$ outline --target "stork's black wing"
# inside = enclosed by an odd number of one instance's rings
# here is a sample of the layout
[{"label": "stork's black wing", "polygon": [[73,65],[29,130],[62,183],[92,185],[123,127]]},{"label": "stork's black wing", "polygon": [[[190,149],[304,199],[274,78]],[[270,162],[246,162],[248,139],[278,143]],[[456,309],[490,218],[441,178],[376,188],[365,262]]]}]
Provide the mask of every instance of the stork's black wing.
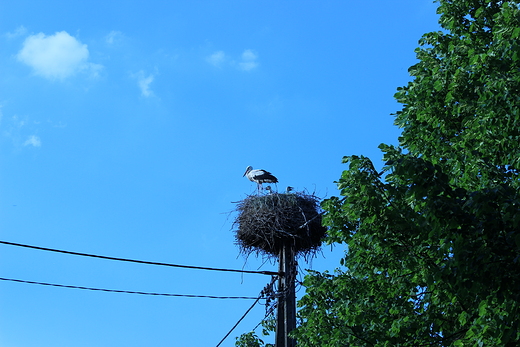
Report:
[{"label": "stork's black wing", "polygon": [[259,183],[278,183],[278,179],[273,175],[269,172],[264,170],[259,170],[258,169],[259,173],[255,175],[254,179]]}]

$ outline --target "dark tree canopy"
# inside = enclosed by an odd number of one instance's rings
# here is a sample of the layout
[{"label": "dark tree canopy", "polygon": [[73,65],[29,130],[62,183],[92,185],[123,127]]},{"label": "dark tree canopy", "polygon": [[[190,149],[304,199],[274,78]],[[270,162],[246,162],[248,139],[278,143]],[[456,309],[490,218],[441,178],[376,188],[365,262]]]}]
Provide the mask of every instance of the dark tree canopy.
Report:
[{"label": "dark tree canopy", "polygon": [[334,274],[315,272],[305,278],[306,294],[299,303],[302,323],[296,332],[299,346],[520,346],[520,18],[519,1],[473,0],[439,0],[440,23],[444,31],[424,34],[416,51],[419,62],[409,69],[413,80],[397,91],[396,98],[404,106],[396,115],[396,125],[402,128],[399,147],[380,145],[386,166],[379,173],[368,158],[361,156],[344,157],[349,166],[337,182],[342,195],[324,201],[324,224],[330,228],[328,242],[348,243],[349,251]]}]

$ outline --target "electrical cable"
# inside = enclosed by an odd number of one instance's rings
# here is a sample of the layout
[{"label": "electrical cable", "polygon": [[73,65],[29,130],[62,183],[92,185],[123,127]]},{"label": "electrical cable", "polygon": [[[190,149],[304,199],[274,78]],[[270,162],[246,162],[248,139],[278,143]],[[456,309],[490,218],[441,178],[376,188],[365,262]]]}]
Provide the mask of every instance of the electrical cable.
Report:
[{"label": "electrical cable", "polygon": [[256,300],[251,306],[237,322],[230,330],[222,339],[216,346],[217,347],[219,347],[222,343],[231,333],[240,323],[253,308],[258,302],[262,297],[263,296],[259,296]]},{"label": "electrical cable", "polygon": [[277,278],[273,277],[272,281],[263,289],[258,297],[248,310],[241,317],[230,330],[221,340],[215,347],[219,347],[223,342],[232,332],[240,323],[253,308],[258,302],[260,299],[264,297],[265,293],[269,293],[270,292],[273,285]]},{"label": "electrical cable", "polygon": [[252,297],[226,296],[215,296],[203,295],[181,294],[157,293],[150,292],[130,291],[122,290],[106,289],[77,286],[57,284],[48,283],[23,280],[7,278],[0,277],[0,280],[7,281],[29,284],[32,284],[48,286],[65,288],[76,289],[88,290],[93,291],[99,291],[117,293],[135,294],[155,296],[181,297],[198,298],[223,299],[240,299],[257,300],[255,304],[260,298]]},{"label": "electrical cable", "polygon": [[175,264],[167,263],[155,262],[139,260],[98,255],[68,251],[24,244],[9,242],[0,240],[0,244],[10,245],[15,246],[33,249],[67,254],[81,256],[110,260],[128,262],[152,265],[164,266],[182,268],[203,270],[220,271],[229,272],[248,273],[252,274],[275,275],[280,275],[276,272],[268,271],[243,270],[233,269],[215,268]]},{"label": "electrical cable", "polygon": [[276,305],[273,305],[267,310],[265,315],[263,319],[251,330],[254,331],[267,319],[265,318],[267,318],[273,313],[276,308]]}]

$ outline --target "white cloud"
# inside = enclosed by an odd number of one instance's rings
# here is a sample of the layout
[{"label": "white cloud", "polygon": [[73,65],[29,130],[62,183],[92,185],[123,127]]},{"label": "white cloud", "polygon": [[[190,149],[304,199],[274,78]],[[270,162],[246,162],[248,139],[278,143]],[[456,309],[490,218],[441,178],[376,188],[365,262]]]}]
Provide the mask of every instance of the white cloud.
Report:
[{"label": "white cloud", "polygon": [[145,97],[149,97],[153,95],[153,93],[150,88],[150,84],[153,82],[154,78],[155,77],[151,74],[147,76],[145,74],[142,70],[133,76],[137,78],[139,87],[141,91],[141,94]]},{"label": "white cloud", "polygon": [[214,53],[206,58],[206,59],[208,62],[216,67],[221,67],[221,65],[225,62],[226,58],[226,56],[224,52],[222,51],[218,51]]},{"label": "white cloud", "polygon": [[25,141],[24,146],[28,146],[31,145],[35,147],[40,147],[41,145],[41,141],[39,137],[34,135],[32,135]]},{"label": "white cloud", "polygon": [[116,31],[114,30],[109,33],[109,34],[105,36],[105,40],[107,44],[112,45],[118,42],[122,39],[123,35],[120,31]]},{"label": "white cloud", "polygon": [[86,44],[82,44],[81,42],[64,31],[62,31],[49,36],[41,33],[27,37],[23,43],[23,47],[17,55],[18,60],[33,68],[34,72],[38,75],[53,80],[58,79],[62,80],[79,72],[88,72],[96,78],[103,65],[88,63],[89,52]]},{"label": "white cloud", "polygon": [[252,50],[248,49],[243,52],[241,56],[242,60],[238,65],[240,69],[245,71],[249,71],[257,67],[258,66],[257,59],[257,54],[255,54]]},{"label": "white cloud", "polygon": [[242,59],[246,61],[253,61],[257,59],[257,55],[251,50],[245,50],[242,54]]},{"label": "white cloud", "polygon": [[8,32],[4,35],[9,39],[13,39],[17,37],[22,36],[26,34],[27,30],[23,25],[21,25],[12,32]]},{"label": "white cloud", "polygon": [[57,123],[54,121],[49,120],[45,121],[39,120],[32,120],[27,115],[21,116],[17,115],[9,116],[3,114],[2,106],[0,103],[0,116],[2,123],[0,129],[0,140],[9,140],[16,150],[33,147],[38,148],[42,146],[42,141],[39,135],[35,135],[43,128],[53,127],[62,128],[67,127],[61,121]]},{"label": "white cloud", "polygon": [[222,51],[217,51],[210,55],[211,56],[206,57],[206,61],[216,67],[220,68],[223,64],[227,62],[231,66],[233,66],[243,71],[249,71],[254,69],[258,67],[259,63],[257,62],[258,56],[253,50],[247,49],[242,53],[238,62],[236,60],[232,59]]}]

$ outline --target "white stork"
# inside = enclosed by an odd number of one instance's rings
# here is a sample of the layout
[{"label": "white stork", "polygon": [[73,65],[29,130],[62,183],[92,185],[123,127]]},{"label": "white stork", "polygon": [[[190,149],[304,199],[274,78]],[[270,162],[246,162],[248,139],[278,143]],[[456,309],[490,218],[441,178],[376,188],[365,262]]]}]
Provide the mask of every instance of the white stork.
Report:
[{"label": "white stork", "polygon": [[270,173],[270,172],[260,169],[253,170],[252,166],[248,166],[243,176],[247,176],[247,177],[250,181],[258,183],[257,184],[257,188],[258,190],[262,189],[262,183],[276,183],[278,182],[277,178]]}]

